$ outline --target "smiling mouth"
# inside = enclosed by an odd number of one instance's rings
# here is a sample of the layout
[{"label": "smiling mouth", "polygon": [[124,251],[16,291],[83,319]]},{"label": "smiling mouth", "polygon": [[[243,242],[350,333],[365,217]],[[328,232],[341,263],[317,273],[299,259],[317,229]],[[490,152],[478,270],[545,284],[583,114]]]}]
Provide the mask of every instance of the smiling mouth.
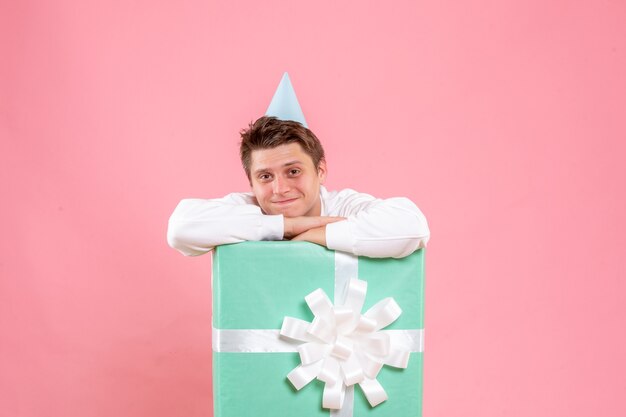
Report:
[{"label": "smiling mouth", "polygon": [[288,204],[297,200],[297,198],[291,198],[293,199],[289,199],[278,201],[273,202],[273,204],[282,205]]}]

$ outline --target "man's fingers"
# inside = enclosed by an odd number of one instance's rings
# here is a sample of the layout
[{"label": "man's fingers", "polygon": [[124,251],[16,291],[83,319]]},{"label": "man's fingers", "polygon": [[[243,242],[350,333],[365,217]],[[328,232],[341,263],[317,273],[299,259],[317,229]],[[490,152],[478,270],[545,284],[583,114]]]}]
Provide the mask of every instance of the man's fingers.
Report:
[{"label": "man's fingers", "polygon": [[324,219],[328,222],[326,224],[344,220],[346,220],[346,218],[345,217],[333,216],[322,216],[322,219]]},{"label": "man's fingers", "polygon": [[345,220],[345,218],[344,217],[326,216],[321,216],[316,218],[318,221],[318,227],[321,226],[325,226],[325,225],[339,221]]},{"label": "man's fingers", "polygon": [[284,236],[287,238],[291,238],[314,228],[321,227],[334,222],[345,220],[345,217],[331,216],[299,216],[301,217],[284,218]]}]

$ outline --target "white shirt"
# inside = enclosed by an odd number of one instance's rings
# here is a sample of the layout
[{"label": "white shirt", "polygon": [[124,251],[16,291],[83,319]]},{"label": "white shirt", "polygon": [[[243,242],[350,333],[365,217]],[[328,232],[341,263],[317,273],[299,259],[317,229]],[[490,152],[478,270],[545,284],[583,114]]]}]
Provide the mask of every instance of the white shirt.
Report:
[{"label": "white shirt", "polygon": [[[406,198],[378,199],[372,196],[349,189],[329,192],[322,186],[320,190],[322,216],[340,216],[348,219],[326,225],[326,242],[329,249],[375,258],[390,257],[399,258],[407,256],[417,249],[425,247],[430,235],[426,218],[415,204]],[[196,256],[208,252],[218,245],[236,243],[244,241],[283,240],[284,222],[282,215],[267,215],[263,214],[252,193],[233,193],[218,199],[185,199],[180,202],[169,219],[167,238],[169,245],[187,256]]]}]

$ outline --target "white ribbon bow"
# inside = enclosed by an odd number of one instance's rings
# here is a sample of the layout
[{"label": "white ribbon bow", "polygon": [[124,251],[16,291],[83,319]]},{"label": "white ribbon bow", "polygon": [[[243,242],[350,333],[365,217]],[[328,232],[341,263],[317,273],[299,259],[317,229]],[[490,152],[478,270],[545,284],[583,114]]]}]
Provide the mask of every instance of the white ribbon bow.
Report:
[{"label": "white ribbon bow", "polygon": [[302,364],[291,371],[287,377],[296,389],[300,389],[316,378],[325,382],[322,407],[332,409],[342,409],[346,388],[358,383],[372,408],[388,399],[387,394],[376,378],[383,365],[388,365],[399,368],[407,368],[410,350],[402,346],[388,333],[380,330],[393,323],[403,312],[393,298],[386,298],[380,301],[363,314],[361,313],[367,290],[367,282],[351,278],[344,305],[333,306],[323,289],[317,289],[304,298],[315,317],[311,323],[292,317],[285,316],[280,332],[282,336],[302,342],[297,348]]}]

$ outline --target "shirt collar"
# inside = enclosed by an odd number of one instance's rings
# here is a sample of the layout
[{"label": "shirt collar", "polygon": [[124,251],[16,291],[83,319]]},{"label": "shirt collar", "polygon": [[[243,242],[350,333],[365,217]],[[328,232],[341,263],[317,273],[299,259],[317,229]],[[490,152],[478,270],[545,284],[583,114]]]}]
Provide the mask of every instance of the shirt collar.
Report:
[{"label": "shirt collar", "polygon": [[320,215],[323,216],[327,216],[327,210],[325,201],[327,196],[328,192],[324,186],[320,186],[320,200],[321,206]]}]

